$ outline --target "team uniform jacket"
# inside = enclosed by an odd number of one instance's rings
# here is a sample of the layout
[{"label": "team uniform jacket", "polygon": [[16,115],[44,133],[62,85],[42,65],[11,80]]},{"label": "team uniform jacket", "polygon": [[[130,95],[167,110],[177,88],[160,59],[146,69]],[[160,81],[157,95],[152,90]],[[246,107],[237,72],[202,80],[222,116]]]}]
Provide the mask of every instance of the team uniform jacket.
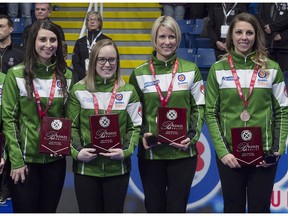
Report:
[{"label": "team uniform jacket", "polygon": [[[89,58],[89,54],[87,46],[87,37],[88,37],[90,44],[91,44],[95,37],[98,35],[99,31],[89,31],[88,34],[88,36],[86,35],[83,37],[77,40],[75,44],[73,53],[72,58],[73,69],[78,73],[79,80],[83,79],[86,75],[85,66],[85,60]],[[101,34],[96,40],[96,42],[103,39],[110,39],[109,37],[103,34]]]},{"label": "team uniform jacket", "polygon": [[[287,92],[283,78],[282,72],[277,62],[269,60],[267,69],[258,71],[254,89],[251,95],[248,103],[247,110],[251,116],[250,120],[246,123],[240,120],[240,114],[243,110],[243,102],[240,98],[233,77],[228,60],[224,59],[217,62],[212,65],[208,75],[206,86],[206,118],[211,138],[217,154],[220,159],[227,154],[232,153],[231,129],[238,127],[262,127],[262,135],[263,151],[266,152],[271,150],[274,152],[280,150],[281,155],[285,150],[285,143],[288,132],[288,103]],[[251,60],[255,54],[254,52],[245,57],[239,55],[231,51],[237,73],[244,96],[247,98],[248,96],[249,87],[255,63]]]},{"label": "team uniform jacket", "polygon": [[[27,92],[25,87],[24,72],[24,64],[19,64],[9,69],[5,81],[2,98],[2,112],[3,130],[5,137],[5,141],[8,147],[8,151],[12,169],[23,167],[27,163],[36,163],[43,164],[57,160],[61,157],[52,157],[48,154],[43,154],[39,153],[40,138],[39,134],[40,122],[35,96],[30,101],[27,96]],[[55,63],[48,66],[38,63],[36,66],[37,73],[34,79],[34,84],[39,93],[41,100],[42,112],[46,109],[52,83]],[[46,116],[55,117],[63,117],[65,116],[64,112],[66,97],[64,98],[62,94],[61,82],[57,79],[54,99],[48,111]],[[72,77],[72,71],[66,70],[67,86],[69,90]]]},{"label": "team uniform jacket", "polygon": [[[166,143],[164,143],[159,146],[150,148],[149,150],[144,150],[141,138],[140,141],[138,156],[144,158],[152,160],[167,160],[191,157],[197,155],[196,144],[200,136],[204,120],[204,107],[205,103],[204,94],[204,87],[202,77],[196,64],[182,59],[178,58],[179,62],[178,69],[173,81],[173,91],[166,107],[171,107],[186,108],[187,124],[187,135],[191,140],[189,148],[185,151],[181,151],[177,148],[170,146]],[[161,105],[159,97],[155,87],[155,82],[149,68],[149,61],[146,62],[134,69],[130,77],[130,81],[129,82],[135,86],[140,98],[143,108],[143,125],[141,133],[150,132],[157,136],[158,135],[156,119],[157,117],[157,110]],[[152,55],[152,59],[156,74],[156,79],[165,98],[172,78],[172,72],[176,58],[176,55],[166,62],[158,60],[155,56],[155,50]]]},{"label": "team uniform jacket", "polygon": [[[98,154],[96,159],[89,162],[82,162],[77,159],[78,154],[82,148],[91,147],[91,141],[89,117],[91,115],[95,115],[93,99],[92,93],[88,91],[85,84],[81,84],[79,82],[73,86],[70,94],[67,109],[67,117],[72,120],[72,140],[71,155],[73,158],[73,171],[77,174],[100,177],[105,177],[121,175],[125,174],[131,171],[131,161],[130,157],[138,144],[139,135],[142,122],[141,113],[141,105],[135,88],[129,84],[125,84],[124,86],[118,87],[111,113],[117,113],[120,130],[120,137],[124,156],[124,160],[113,160],[108,157],[105,157]],[[99,114],[105,114],[114,85],[115,77],[107,80],[97,76],[96,77],[95,93],[99,104]]]}]

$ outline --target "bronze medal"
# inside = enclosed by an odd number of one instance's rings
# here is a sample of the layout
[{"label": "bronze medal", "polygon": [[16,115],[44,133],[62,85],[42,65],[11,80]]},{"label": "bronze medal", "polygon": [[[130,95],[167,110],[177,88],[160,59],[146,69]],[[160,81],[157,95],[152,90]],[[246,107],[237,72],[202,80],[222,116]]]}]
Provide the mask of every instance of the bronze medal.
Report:
[{"label": "bronze medal", "polygon": [[249,121],[250,117],[250,115],[247,110],[243,110],[240,115],[240,119],[245,122]]}]

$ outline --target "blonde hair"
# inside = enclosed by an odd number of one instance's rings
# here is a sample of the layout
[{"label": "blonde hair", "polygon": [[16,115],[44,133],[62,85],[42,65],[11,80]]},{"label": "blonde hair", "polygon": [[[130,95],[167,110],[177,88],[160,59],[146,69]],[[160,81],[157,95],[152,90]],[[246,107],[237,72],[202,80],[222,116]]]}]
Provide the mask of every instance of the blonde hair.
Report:
[{"label": "blonde hair", "polygon": [[155,50],[157,49],[157,36],[159,28],[162,26],[170,30],[175,34],[176,38],[176,49],[178,49],[180,45],[182,36],[180,28],[178,24],[173,17],[167,16],[162,16],[158,18],[157,18],[154,23],[151,30],[151,41],[152,45]]},{"label": "blonde hair", "polygon": [[125,83],[121,76],[120,71],[120,65],[119,52],[117,47],[115,43],[110,39],[102,39],[95,44],[92,50],[89,60],[89,62],[87,74],[80,82],[82,84],[86,84],[87,86],[87,90],[91,92],[94,92],[95,90],[95,77],[97,72],[96,69],[96,64],[99,53],[102,48],[106,46],[112,46],[115,48],[117,55],[117,67],[116,72],[117,86],[118,88],[124,85]]},{"label": "blonde hair", "polygon": [[97,18],[100,23],[99,26],[99,30],[101,31],[102,29],[103,21],[101,13],[97,11],[89,11],[86,16],[86,21],[85,25],[86,23],[86,28],[88,28],[88,21],[90,16],[92,15],[96,15]]}]

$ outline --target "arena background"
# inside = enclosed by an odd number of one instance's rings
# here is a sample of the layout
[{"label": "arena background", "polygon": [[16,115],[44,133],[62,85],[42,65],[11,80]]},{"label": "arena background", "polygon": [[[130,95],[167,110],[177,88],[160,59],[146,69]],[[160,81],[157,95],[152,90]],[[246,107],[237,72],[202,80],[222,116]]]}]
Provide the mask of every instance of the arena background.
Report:
[{"label": "arena background", "polygon": [[[187,208],[187,213],[221,213],[223,208],[223,203],[221,191],[221,186],[219,181],[219,177],[215,161],[215,155],[206,124],[204,124],[200,138],[197,144],[197,147],[199,151],[197,171],[193,183],[191,187],[191,191]],[[271,211],[274,213],[288,213],[288,184],[287,165],[288,163],[287,152],[280,158],[277,174],[275,181],[274,190],[271,199]],[[129,187],[125,204],[124,213],[145,213],[143,189],[142,188],[138,170],[136,153],[137,149],[136,150],[132,157],[133,164],[132,165],[132,170]],[[67,156],[67,171],[64,189],[57,212],[60,213],[78,213],[78,208],[73,185],[74,184],[73,177],[73,173],[71,172],[72,162],[71,158]],[[5,205],[0,205],[0,213],[9,213],[13,212],[11,205],[11,201],[7,201]]]}]

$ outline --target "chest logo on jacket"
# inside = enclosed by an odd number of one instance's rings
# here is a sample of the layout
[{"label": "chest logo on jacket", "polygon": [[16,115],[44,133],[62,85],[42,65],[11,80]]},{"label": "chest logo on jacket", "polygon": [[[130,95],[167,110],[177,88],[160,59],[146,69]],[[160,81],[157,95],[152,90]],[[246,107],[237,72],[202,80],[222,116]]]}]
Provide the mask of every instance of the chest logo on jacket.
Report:
[{"label": "chest logo on jacket", "polygon": [[[234,81],[234,80],[233,76],[223,76],[222,79],[224,81]],[[239,80],[239,77],[238,78]]]},{"label": "chest logo on jacket", "polygon": [[114,100],[115,106],[116,107],[119,109],[125,109],[125,102],[124,95],[120,93],[117,93],[115,96],[115,102]]},{"label": "chest logo on jacket", "polygon": [[178,81],[182,82],[186,80],[186,79],[185,75],[181,74],[179,75],[178,76]]},{"label": "chest logo on jacket", "polygon": [[179,74],[177,78],[179,82],[178,83],[179,88],[186,89],[188,88],[188,82],[186,81],[185,83],[186,77],[184,74]]},{"label": "chest logo on jacket", "polygon": [[258,78],[257,82],[259,86],[267,86],[268,84],[269,72],[265,70],[259,70],[258,74]]},{"label": "chest logo on jacket", "polygon": [[123,98],[123,94],[119,93],[117,94],[116,94],[115,98],[117,101],[121,101]]},{"label": "chest logo on jacket", "polygon": [[264,78],[268,79],[270,74],[269,75],[269,71],[262,69],[263,70],[259,70],[258,75],[259,78]]},{"label": "chest logo on jacket", "polygon": [[14,66],[15,65],[15,61],[14,58],[10,57],[12,58],[9,58],[8,65],[10,66]]},{"label": "chest logo on jacket", "polygon": [[81,100],[81,102],[86,103],[93,103],[93,98],[91,97],[82,97]]},{"label": "chest logo on jacket", "polygon": [[144,88],[149,88],[147,87],[155,86],[157,82],[159,85],[160,81],[158,80],[154,81],[146,82],[144,84]]},{"label": "chest logo on jacket", "polygon": [[57,90],[60,94],[62,91],[62,84],[60,80],[57,80],[56,82]]}]

